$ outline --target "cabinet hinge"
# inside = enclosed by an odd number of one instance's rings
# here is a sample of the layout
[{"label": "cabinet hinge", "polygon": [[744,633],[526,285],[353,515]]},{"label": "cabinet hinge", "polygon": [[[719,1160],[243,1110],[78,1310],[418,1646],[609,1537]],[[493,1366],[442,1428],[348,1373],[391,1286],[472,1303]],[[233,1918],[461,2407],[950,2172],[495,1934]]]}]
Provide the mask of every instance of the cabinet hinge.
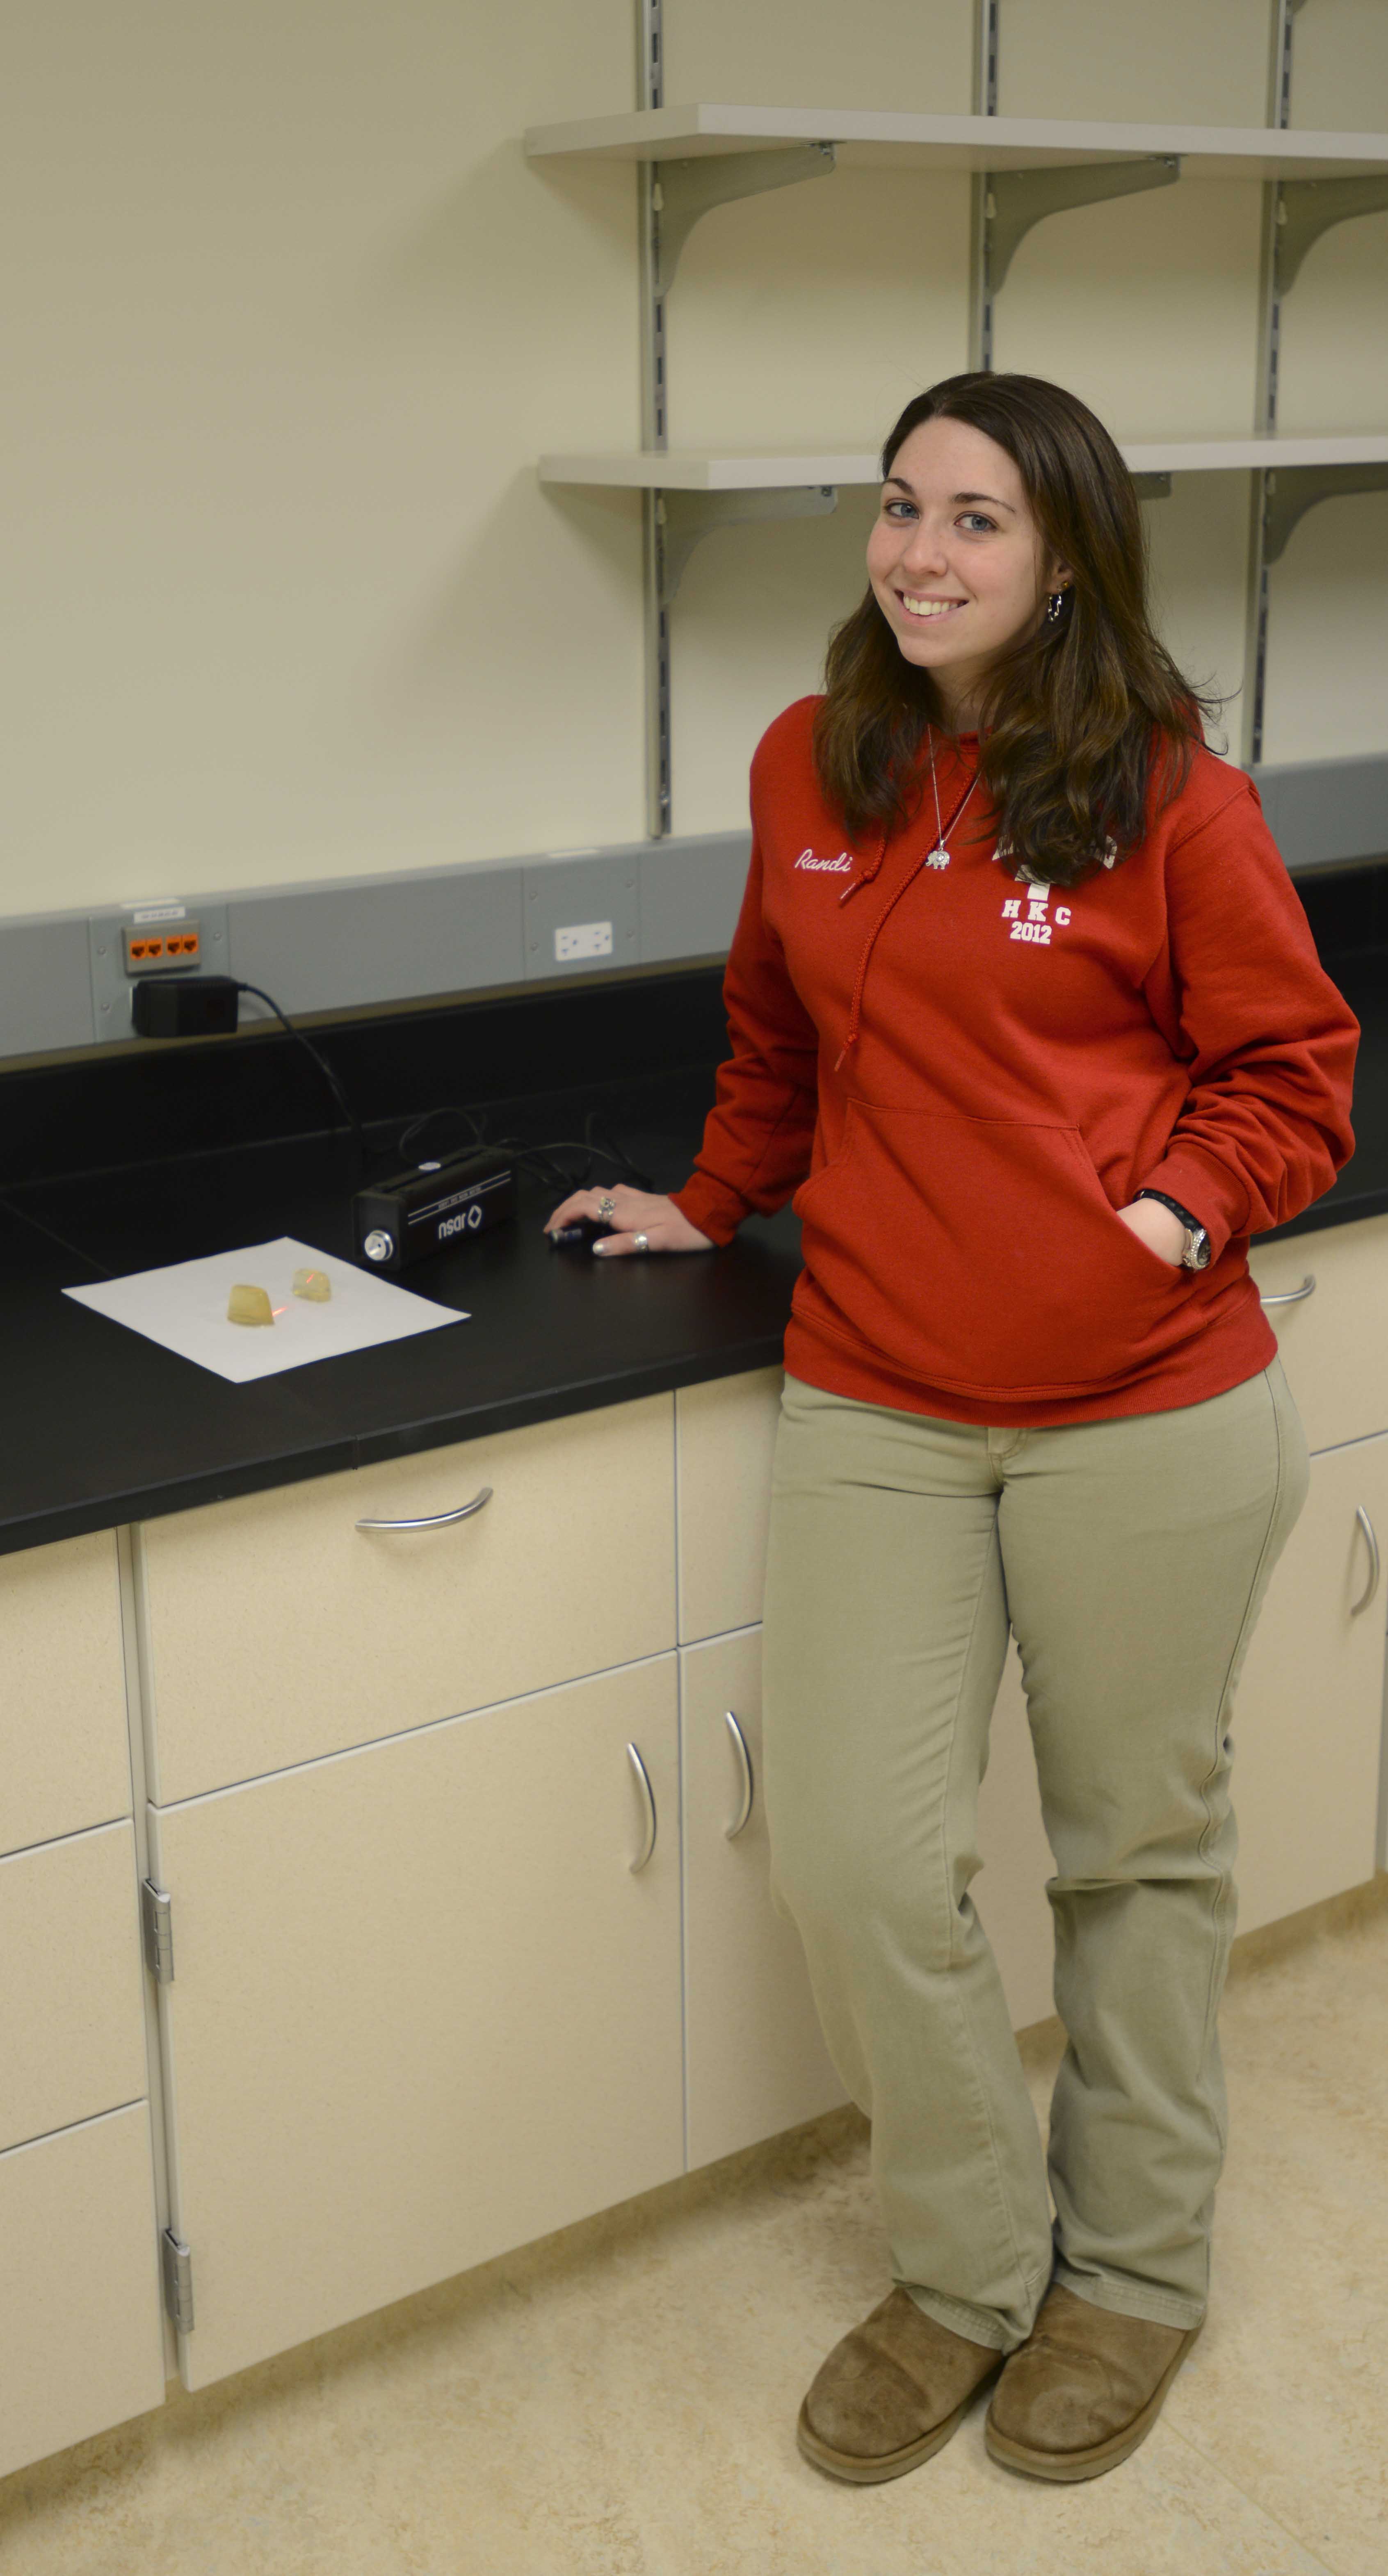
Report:
[{"label": "cabinet hinge", "polygon": [[164,2306],[179,2334],[191,2333],[194,2325],[194,2309],[191,2250],[175,2236],[171,2229],[165,2229],[161,2236],[161,2250]]},{"label": "cabinet hinge", "polygon": [[166,1984],[174,1980],[174,1964],[170,1896],[148,1879],[141,1881],[141,1903],[145,1962],[157,1983]]}]

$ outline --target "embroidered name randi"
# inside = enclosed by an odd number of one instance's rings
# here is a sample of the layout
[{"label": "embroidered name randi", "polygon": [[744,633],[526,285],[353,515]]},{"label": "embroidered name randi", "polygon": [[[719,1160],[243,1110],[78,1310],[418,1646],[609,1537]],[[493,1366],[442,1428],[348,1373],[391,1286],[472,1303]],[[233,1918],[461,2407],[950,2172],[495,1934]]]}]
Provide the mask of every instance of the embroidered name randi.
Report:
[{"label": "embroidered name randi", "polygon": [[822,858],[815,855],[811,849],[807,848],[796,858],[794,868],[827,872],[850,873],[855,863],[851,854],[845,851],[835,858]]}]

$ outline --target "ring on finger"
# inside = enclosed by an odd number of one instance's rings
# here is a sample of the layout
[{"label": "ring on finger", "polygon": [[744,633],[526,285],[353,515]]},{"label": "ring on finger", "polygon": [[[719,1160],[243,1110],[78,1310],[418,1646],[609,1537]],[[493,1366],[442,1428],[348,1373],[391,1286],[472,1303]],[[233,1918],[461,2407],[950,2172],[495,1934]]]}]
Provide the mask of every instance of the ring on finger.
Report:
[{"label": "ring on finger", "polygon": [[649,1240],[647,1235],[643,1232],[633,1236],[633,1247],[637,1252],[646,1253],[649,1249]]},{"label": "ring on finger", "polygon": [[610,1222],[615,1214],[615,1199],[609,1192],[600,1196],[598,1212],[600,1218],[606,1222]]}]

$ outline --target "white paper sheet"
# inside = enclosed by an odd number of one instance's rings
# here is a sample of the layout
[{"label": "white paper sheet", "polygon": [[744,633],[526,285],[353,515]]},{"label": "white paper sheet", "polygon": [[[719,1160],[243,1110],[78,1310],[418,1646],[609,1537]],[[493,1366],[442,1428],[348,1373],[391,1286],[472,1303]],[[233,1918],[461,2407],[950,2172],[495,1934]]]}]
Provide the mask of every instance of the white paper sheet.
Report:
[{"label": "white paper sheet", "polygon": [[[358,1267],[287,1237],[97,1284],[65,1289],[62,1293],[232,1382],[245,1383],[313,1361],[405,1338],[469,1319],[459,1311],[438,1305]],[[227,1321],[228,1297],[234,1284],[257,1284],[266,1290],[276,1317],[271,1326],[244,1326]],[[331,1281],[331,1301],[317,1304],[292,1295],[292,1278],[297,1268],[322,1270]]]}]

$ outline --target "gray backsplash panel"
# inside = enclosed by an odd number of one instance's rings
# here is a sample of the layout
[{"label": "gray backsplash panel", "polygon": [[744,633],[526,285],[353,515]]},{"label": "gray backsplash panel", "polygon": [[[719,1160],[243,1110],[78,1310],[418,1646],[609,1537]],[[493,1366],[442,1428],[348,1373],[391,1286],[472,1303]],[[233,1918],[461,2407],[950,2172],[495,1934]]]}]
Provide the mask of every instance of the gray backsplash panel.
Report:
[{"label": "gray backsplash panel", "polygon": [[229,897],[231,974],[264,987],[288,1012],[325,1012],[359,1005],[516,983],[522,979],[522,862],[505,862],[390,876],[325,881]]},{"label": "gray backsplash panel", "polygon": [[1267,822],[1291,873],[1373,860],[1388,855],[1388,758],[1376,753],[1359,758],[1257,767],[1250,772],[1258,789]]},{"label": "gray backsplash panel", "polygon": [[[419,1000],[726,955],[745,886],[751,840],[747,830],[402,873],[320,881],[188,898],[201,918],[226,920],[228,971],[263,987],[290,1013],[321,1014],[402,1000]],[[87,1046],[95,1041],[90,945],[113,910],[0,919],[0,1059]],[[1292,874],[1388,859],[1388,754],[1262,767],[1253,772],[1271,830]],[[586,933],[593,953],[556,955],[556,935]]]},{"label": "gray backsplash panel", "polygon": [[87,915],[83,912],[0,921],[0,1059],[38,1053],[93,1041],[93,1017]]},{"label": "gray backsplash panel", "polygon": [[646,846],[641,859],[641,962],[666,962],[702,955],[725,956],[736,925],[750,861],[750,832],[745,831],[703,839],[670,840]]}]

